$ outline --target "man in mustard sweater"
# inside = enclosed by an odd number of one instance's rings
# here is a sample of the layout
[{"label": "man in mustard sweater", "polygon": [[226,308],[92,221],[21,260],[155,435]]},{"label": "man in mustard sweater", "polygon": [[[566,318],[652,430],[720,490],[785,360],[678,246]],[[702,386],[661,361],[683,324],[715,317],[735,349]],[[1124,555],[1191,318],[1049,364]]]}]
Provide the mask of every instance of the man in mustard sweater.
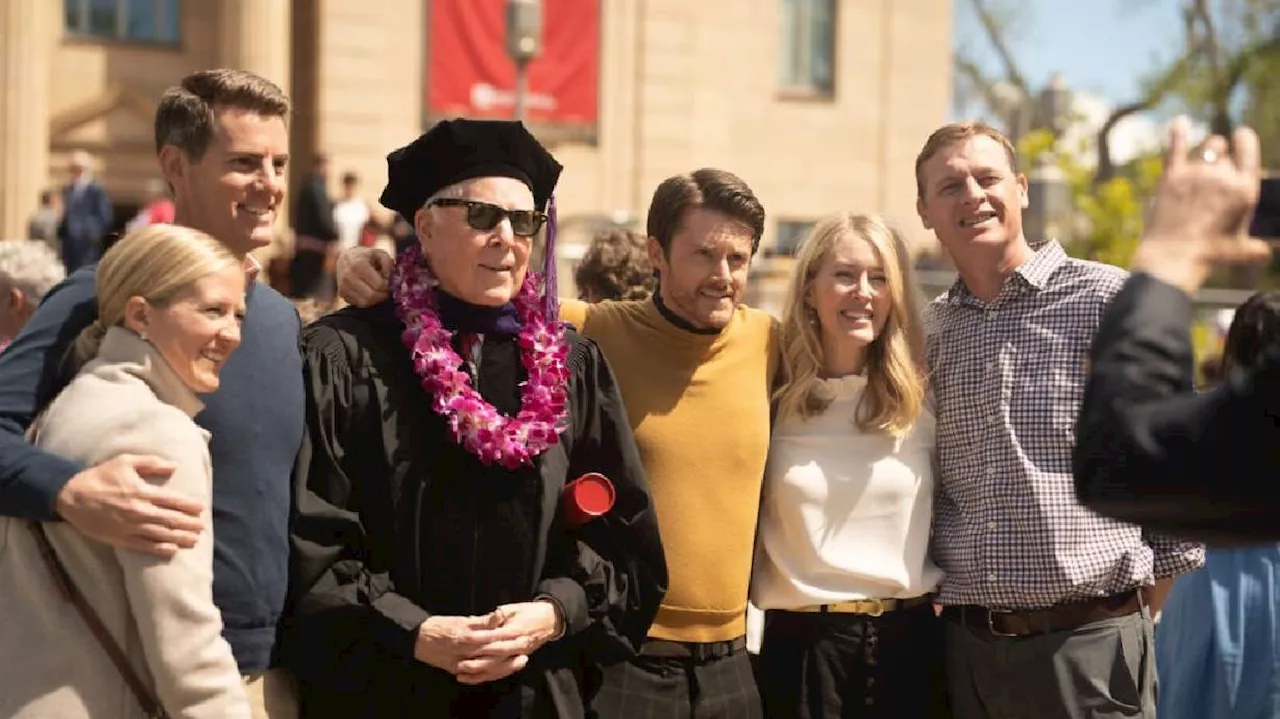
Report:
[{"label": "man in mustard sweater", "polygon": [[[655,502],[669,573],[669,589],[640,654],[629,662],[603,668],[603,683],[591,707],[600,719],[648,718],[749,719],[763,716],[746,648],[746,609],[761,485],[769,440],[769,394],[773,371],[774,319],[766,313],[740,304],[750,265],[764,229],[764,208],[743,180],[722,170],[703,169],[667,179],[654,192],[647,219],[647,252],[660,281],[652,299],[594,304],[564,301],[560,315],[601,346],[619,384]],[[390,267],[390,258],[358,247],[343,254],[339,264],[340,293],[349,303],[366,306],[386,298],[386,281],[380,269]]]},{"label": "man in mustard sweater", "polygon": [[747,596],[761,484],[769,440],[769,392],[772,373],[773,318],[739,303],[763,228],[765,211],[746,183],[726,171],[704,169],[667,179],[654,192],[647,219],[648,256],[660,279],[653,299],[629,302],[563,303],[561,317],[600,345],[619,383],[654,498],[669,571],[669,588],[640,656],[630,663],[604,668],[604,684],[593,706],[600,717],[711,717],[731,719],[762,716],[745,642]]}]

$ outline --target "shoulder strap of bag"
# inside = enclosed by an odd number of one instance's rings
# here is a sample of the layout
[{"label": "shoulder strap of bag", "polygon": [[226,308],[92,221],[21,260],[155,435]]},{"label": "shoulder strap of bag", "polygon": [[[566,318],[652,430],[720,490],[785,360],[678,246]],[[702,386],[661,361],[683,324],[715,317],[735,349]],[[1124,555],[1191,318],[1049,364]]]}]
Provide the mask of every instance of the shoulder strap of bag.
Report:
[{"label": "shoulder strap of bag", "polygon": [[157,698],[137,675],[126,656],[77,587],[49,541],[42,525],[36,521],[29,525],[42,559],[48,568],[63,598],[71,603],[109,657],[139,702],[147,716],[156,719],[170,719]]}]

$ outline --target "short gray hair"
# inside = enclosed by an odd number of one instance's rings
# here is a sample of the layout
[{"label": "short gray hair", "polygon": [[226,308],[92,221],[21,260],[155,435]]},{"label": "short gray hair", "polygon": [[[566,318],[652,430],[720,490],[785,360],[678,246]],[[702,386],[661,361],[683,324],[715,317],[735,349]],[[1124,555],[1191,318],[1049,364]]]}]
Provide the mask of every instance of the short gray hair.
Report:
[{"label": "short gray hair", "polygon": [[64,279],[66,275],[65,268],[55,252],[45,242],[28,240],[0,241],[0,288],[17,287],[32,304],[38,304],[49,290]]},{"label": "short gray hair", "polygon": [[[461,199],[465,197],[466,191],[469,186],[481,178],[472,178],[457,182],[442,188],[434,193],[425,201],[419,209],[427,209],[430,204],[439,199]],[[413,218],[405,218],[411,221]]]},{"label": "short gray hair", "polygon": [[442,188],[434,193],[425,201],[419,209],[425,209],[433,202],[440,199],[465,199],[467,189],[472,185],[486,178],[487,177],[477,177],[462,180]]}]

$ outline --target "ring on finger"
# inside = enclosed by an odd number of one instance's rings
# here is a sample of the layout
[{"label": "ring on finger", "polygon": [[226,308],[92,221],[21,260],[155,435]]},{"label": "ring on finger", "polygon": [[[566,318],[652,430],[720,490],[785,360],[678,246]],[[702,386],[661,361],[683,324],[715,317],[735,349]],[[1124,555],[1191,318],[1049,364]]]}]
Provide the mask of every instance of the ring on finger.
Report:
[{"label": "ring on finger", "polygon": [[1201,161],[1207,164],[1212,164],[1219,159],[1219,154],[1212,149],[1206,148],[1201,151],[1200,156]]}]

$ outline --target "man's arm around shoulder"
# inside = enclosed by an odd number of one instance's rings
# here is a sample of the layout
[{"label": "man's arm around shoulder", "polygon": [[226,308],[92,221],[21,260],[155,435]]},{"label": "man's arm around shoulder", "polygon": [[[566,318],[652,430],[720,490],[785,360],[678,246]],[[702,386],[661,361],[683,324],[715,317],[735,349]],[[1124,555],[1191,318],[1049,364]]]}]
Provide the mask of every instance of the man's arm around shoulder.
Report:
[{"label": "man's arm around shoulder", "polygon": [[193,547],[203,529],[202,505],[149,483],[142,475],[165,477],[174,472],[173,464],[154,456],[122,455],[87,469],[26,443],[23,436],[39,411],[61,391],[70,379],[65,359],[79,332],[96,318],[93,268],[82,268],[48,294],[33,317],[8,349],[0,355],[0,515],[47,521],[63,518],[82,533],[111,545],[171,557],[179,548]]},{"label": "man's arm around shoulder", "polygon": [[63,376],[64,357],[80,331],[96,318],[93,269],[85,268],[73,274],[47,294],[34,315],[8,348],[0,356],[0,515],[47,521],[54,519],[56,498],[63,487],[81,468],[76,464],[27,444],[23,436],[38,412],[62,389],[68,378]]}]

